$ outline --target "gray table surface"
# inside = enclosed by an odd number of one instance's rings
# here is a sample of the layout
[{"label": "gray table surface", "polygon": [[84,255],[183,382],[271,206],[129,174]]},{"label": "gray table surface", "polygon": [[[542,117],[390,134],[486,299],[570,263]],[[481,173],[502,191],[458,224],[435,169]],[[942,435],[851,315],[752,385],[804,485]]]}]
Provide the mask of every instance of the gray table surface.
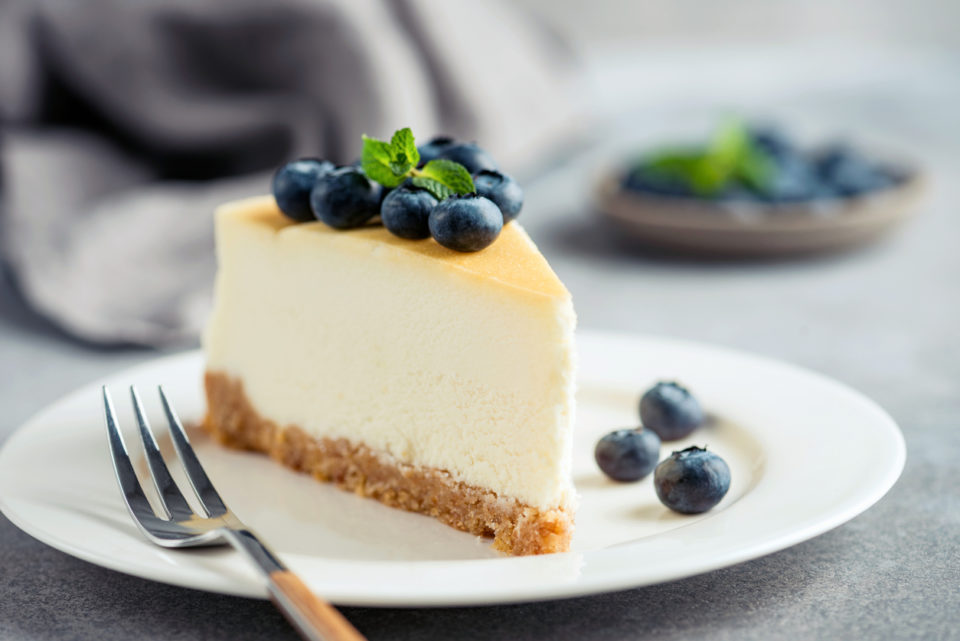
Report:
[{"label": "gray table surface", "polygon": [[[851,128],[865,137],[877,133],[923,160],[930,172],[931,188],[915,220],[881,243],[846,254],[794,261],[755,263],[689,261],[645,252],[593,225],[586,202],[591,170],[602,159],[710,112],[702,100],[696,110],[652,105],[595,132],[593,146],[570,158],[558,157],[553,169],[530,184],[526,219],[528,228],[573,293],[582,327],[671,335],[719,343],[782,358],[835,377],[874,398],[896,418],[906,437],[908,456],[902,479],[882,501],[854,520],[812,540],[755,561],[664,585],[564,601],[488,608],[420,609],[344,608],[345,615],[371,639],[658,639],[960,638],[960,342],[957,337],[960,314],[960,180],[960,130],[956,121],[960,92],[955,56],[914,70],[899,69],[910,90],[888,79],[864,87],[841,83],[819,92],[747,94],[744,81],[737,85],[739,99],[718,101],[730,107],[743,103],[817,132]],[[37,542],[0,517],[0,639],[236,639],[295,638],[293,633],[268,602],[215,595],[157,584],[80,561]],[[157,355],[151,350],[93,348],[70,340],[26,310],[6,281],[0,287],[0,440],[38,409],[82,383]],[[830,438],[811,425],[810,438]]]}]

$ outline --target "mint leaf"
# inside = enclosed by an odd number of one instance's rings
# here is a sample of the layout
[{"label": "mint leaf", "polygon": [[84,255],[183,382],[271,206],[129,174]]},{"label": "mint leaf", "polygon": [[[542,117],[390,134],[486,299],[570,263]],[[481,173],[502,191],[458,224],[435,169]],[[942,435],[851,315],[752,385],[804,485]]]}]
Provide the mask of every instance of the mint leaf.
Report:
[{"label": "mint leaf", "polygon": [[384,164],[388,164],[391,156],[391,148],[390,144],[364,135],[362,137],[363,142],[362,155],[362,159],[369,159]]},{"label": "mint leaf", "polygon": [[734,119],[727,119],[718,129],[711,142],[707,155],[716,166],[722,170],[732,172],[747,153],[751,145],[750,136],[743,124],[739,121]]},{"label": "mint leaf", "polygon": [[404,179],[404,174],[398,175],[394,172],[391,166],[392,156],[392,149],[391,144],[365,136],[364,134],[361,158],[361,166],[367,177],[387,187],[397,187]]},{"label": "mint leaf", "polygon": [[460,194],[475,193],[475,187],[469,171],[462,165],[454,161],[443,159],[437,159],[429,162],[420,172],[421,176],[437,181],[450,189],[453,193]]},{"label": "mint leaf", "polygon": [[763,193],[769,190],[777,168],[772,159],[764,152],[751,145],[750,153],[746,154],[739,165],[737,173],[739,178],[752,189]]},{"label": "mint leaf", "polygon": [[638,166],[639,170],[648,172],[666,181],[679,181],[699,196],[708,197],[714,196],[730,186],[739,184],[753,190],[762,192],[767,189],[777,169],[773,160],[761,149],[756,146],[748,129],[737,119],[727,119],[718,129],[707,146],[698,148],[684,148],[664,149],[642,160]]},{"label": "mint leaf", "polygon": [[667,182],[678,181],[686,185],[697,194],[707,196],[718,191],[725,181],[725,172],[713,162],[710,156],[701,149],[674,149],[662,151],[646,159],[641,165],[641,169],[648,171]]},{"label": "mint leaf", "polygon": [[456,194],[467,194],[475,192],[475,187],[469,171],[462,165],[453,161],[443,159],[430,161],[423,169],[417,169],[420,158],[412,132],[408,127],[395,131],[389,143],[364,136],[361,163],[362,168],[367,177],[388,188],[397,187],[409,177],[415,186],[425,189],[441,200]]},{"label": "mint leaf", "polygon": [[411,181],[414,186],[428,190],[433,196],[439,200],[443,200],[457,193],[442,183],[432,178],[421,176],[412,177]]},{"label": "mint leaf", "polygon": [[404,175],[418,164],[420,157],[416,146],[414,137],[410,128],[403,128],[395,132],[389,145],[391,157],[389,162],[391,170],[398,175]]}]

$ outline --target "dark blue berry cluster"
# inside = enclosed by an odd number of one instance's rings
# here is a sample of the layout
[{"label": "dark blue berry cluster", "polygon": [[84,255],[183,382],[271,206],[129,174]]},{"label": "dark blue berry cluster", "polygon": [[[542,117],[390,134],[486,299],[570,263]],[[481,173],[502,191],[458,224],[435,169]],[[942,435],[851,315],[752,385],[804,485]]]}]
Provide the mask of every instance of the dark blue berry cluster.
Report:
[{"label": "dark blue berry cluster", "polygon": [[729,490],[731,476],[729,468],[723,459],[703,448],[691,447],[674,452],[658,464],[661,442],[683,438],[703,423],[704,415],[699,404],[687,389],[674,382],[659,382],[642,396],[640,404],[641,427],[610,432],[598,441],[594,453],[597,464],[608,477],[618,482],[632,482],[645,478],[653,471],[657,496],[666,507],[683,514],[694,514],[704,512],[715,506]]},{"label": "dark blue berry cluster", "polygon": [[[384,227],[397,236],[412,240],[432,237],[442,246],[461,252],[474,252],[485,248],[495,241],[504,225],[516,218],[523,206],[523,192],[515,180],[500,172],[491,155],[474,143],[460,142],[448,137],[437,137],[418,147],[419,162],[408,178],[394,188],[385,187],[367,175],[361,161],[338,168],[329,162],[317,159],[301,159],[286,164],[275,173],[273,180],[273,194],[280,209],[286,216],[298,222],[319,220],[336,229],[348,229],[367,225],[378,215]],[[467,187],[459,193],[443,188],[431,189],[416,180],[422,169],[432,161],[449,161],[462,167]],[[428,179],[426,185],[438,184]]]},{"label": "dark blue berry cluster", "polygon": [[630,169],[623,178],[623,186],[630,191],[660,196],[731,202],[739,201],[767,204],[806,203],[858,197],[902,184],[907,178],[907,171],[874,161],[848,144],[839,142],[814,150],[802,149],[780,130],[772,127],[750,127],[735,125],[721,130],[716,140],[703,147],[679,152],[674,149],[651,153]]}]

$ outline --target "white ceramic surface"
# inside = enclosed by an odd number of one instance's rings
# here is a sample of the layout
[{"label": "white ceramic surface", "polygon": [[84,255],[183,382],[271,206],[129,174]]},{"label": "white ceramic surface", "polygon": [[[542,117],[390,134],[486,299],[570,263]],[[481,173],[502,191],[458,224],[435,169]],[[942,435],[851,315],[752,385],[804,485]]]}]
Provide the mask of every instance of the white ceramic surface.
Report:
[{"label": "white ceramic surface", "polygon": [[[574,473],[581,500],[572,552],[566,554],[518,558],[499,557],[486,542],[423,517],[394,510],[320,484],[257,455],[224,450],[197,432],[193,438],[200,457],[227,502],[318,592],[338,604],[389,606],[427,606],[500,603],[577,596],[657,583],[700,573],[764,555],[820,534],[857,515],[883,496],[898,478],[906,456],[902,436],[892,419],[870,400],[835,381],[789,365],[726,349],[667,339],[582,332],[578,337],[580,367]],[[192,588],[263,598],[265,593],[252,568],[228,549],[170,551],[154,547],[140,536],[122,504],[109,462],[98,385],[111,385],[130,448],[140,454],[125,385],[137,384],[151,412],[155,429],[164,426],[153,386],[162,383],[187,421],[202,417],[201,353],[193,352],[160,359],[88,386],[51,405],[20,428],[0,449],[0,508],[9,519],[36,538],[77,557],[127,573]],[[665,444],[661,456],[691,444],[707,445],[729,462],[734,480],[729,494],[714,511],[695,517],[672,514],[657,501],[650,479],[620,486],[604,479],[591,458],[596,438],[614,428],[635,425],[639,392],[663,377],[677,379],[690,387],[712,415],[711,423],[681,442]]]}]

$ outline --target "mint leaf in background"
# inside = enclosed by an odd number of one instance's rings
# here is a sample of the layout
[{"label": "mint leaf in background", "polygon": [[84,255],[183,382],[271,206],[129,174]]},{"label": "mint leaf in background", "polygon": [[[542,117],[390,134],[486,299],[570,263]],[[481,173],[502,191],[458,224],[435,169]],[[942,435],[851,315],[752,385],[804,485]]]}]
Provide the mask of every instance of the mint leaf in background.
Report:
[{"label": "mint leaf in background", "polygon": [[765,193],[770,189],[777,167],[769,155],[753,146],[751,146],[750,152],[743,157],[739,165],[737,174],[739,179],[750,188],[758,192]]},{"label": "mint leaf in background", "polygon": [[740,120],[728,119],[719,127],[706,147],[679,149],[664,149],[644,158],[637,168],[667,182],[677,182],[686,186],[696,195],[710,198],[739,183],[753,190],[762,192],[768,188],[776,173],[776,165],[766,152],[756,146],[750,133]]},{"label": "mint leaf in background", "polygon": [[419,162],[420,157],[416,146],[414,137],[410,128],[403,128],[395,132],[390,143],[390,167],[394,174],[400,175],[404,175],[412,169],[416,167]]},{"label": "mint leaf in background", "polygon": [[726,176],[725,182],[729,183],[738,180],[750,189],[762,192],[768,188],[776,169],[773,159],[764,151],[756,145],[749,131],[742,121],[729,118],[718,130],[713,140],[709,154],[715,164],[720,165]]},{"label": "mint leaf in background", "polygon": [[411,179],[412,184],[417,187],[428,190],[433,196],[439,200],[443,200],[457,193],[437,180],[423,176],[416,176]]},{"label": "mint leaf in background", "polygon": [[390,144],[364,135],[361,159],[361,166],[367,177],[387,187],[396,187],[404,180],[405,176],[396,174],[391,167],[392,149]]},{"label": "mint leaf in background", "polygon": [[694,193],[704,196],[708,196],[717,192],[721,189],[726,180],[726,174],[702,149],[664,150],[642,162],[643,169],[657,176],[664,181],[677,181],[689,187]]},{"label": "mint leaf in background", "polygon": [[717,168],[727,174],[731,174],[747,151],[751,144],[749,133],[740,121],[728,118],[718,129],[714,135],[706,154]]},{"label": "mint leaf in background", "polygon": [[467,194],[475,192],[475,187],[469,171],[462,165],[454,161],[443,159],[435,159],[426,164],[420,173],[424,177],[436,180],[458,194]]}]

